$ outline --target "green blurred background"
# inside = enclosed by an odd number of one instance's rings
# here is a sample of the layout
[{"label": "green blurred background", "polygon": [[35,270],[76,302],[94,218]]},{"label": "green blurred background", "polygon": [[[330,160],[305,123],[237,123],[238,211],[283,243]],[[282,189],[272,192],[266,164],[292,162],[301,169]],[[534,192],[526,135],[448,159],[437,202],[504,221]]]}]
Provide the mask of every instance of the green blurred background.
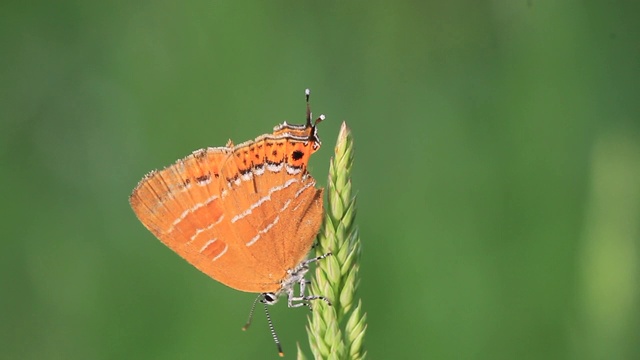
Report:
[{"label": "green blurred background", "polygon": [[[3,2],[0,6],[0,116],[2,220],[0,258],[0,359],[203,359],[276,358],[276,352],[261,312],[249,332],[241,331],[254,295],[231,290],[199,273],[156,240],[138,221],[127,203],[128,194],[146,172],[169,164],[198,148],[251,139],[285,120],[304,122],[304,88],[311,87],[313,112],[328,116],[320,128],[324,147],[311,159],[311,172],[323,185],[340,123],[347,120],[356,140],[354,187],[358,192],[358,219],[363,245],[360,295],[370,319],[366,345],[371,359],[640,359],[640,120],[640,7],[638,2],[477,0],[406,2],[275,1]],[[295,358],[296,341],[307,349],[305,327],[307,311],[278,304],[271,312],[288,358]]]}]

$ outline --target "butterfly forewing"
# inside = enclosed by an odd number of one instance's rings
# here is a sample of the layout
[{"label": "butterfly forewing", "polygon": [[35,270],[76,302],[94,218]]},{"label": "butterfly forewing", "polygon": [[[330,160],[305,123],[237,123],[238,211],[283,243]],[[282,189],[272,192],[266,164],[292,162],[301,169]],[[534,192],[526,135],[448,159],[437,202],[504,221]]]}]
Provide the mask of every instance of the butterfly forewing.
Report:
[{"label": "butterfly forewing", "polygon": [[146,176],[134,190],[130,198],[131,206],[141,222],[165,244],[184,258],[191,262],[189,256],[192,252],[192,248],[201,244],[209,227],[220,220],[223,215],[218,183],[220,169],[219,164],[223,163],[230,155],[222,148],[210,148],[197,151],[187,157],[160,171],[153,172]]}]

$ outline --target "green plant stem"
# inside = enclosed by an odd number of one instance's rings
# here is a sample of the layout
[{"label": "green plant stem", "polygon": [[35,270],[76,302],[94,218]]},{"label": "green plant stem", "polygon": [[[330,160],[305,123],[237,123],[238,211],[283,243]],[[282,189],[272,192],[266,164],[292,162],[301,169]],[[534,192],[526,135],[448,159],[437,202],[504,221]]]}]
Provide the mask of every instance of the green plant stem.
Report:
[{"label": "green plant stem", "polygon": [[[310,346],[315,359],[365,359],[366,353],[363,348],[363,342],[366,329],[366,315],[362,310],[362,302],[355,297],[359,281],[358,277],[360,250],[360,241],[358,229],[354,224],[356,209],[356,200],[352,193],[350,174],[353,161],[353,139],[349,128],[343,123],[339,134],[334,156],[331,160],[327,194],[326,215],[318,237],[318,244],[315,249],[316,256],[331,252],[332,255],[318,262],[314,278],[311,285],[311,293],[325,296],[333,302],[331,307],[321,301],[314,302],[307,328]],[[298,359],[305,359],[299,348]]]}]

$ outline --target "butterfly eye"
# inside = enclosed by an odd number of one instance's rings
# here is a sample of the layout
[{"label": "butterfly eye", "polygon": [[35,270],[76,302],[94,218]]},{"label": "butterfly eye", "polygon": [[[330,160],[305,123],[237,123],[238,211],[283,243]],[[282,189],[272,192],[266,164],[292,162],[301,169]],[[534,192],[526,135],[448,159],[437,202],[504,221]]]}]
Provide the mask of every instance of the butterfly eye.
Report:
[{"label": "butterfly eye", "polygon": [[278,300],[278,298],[275,293],[264,293],[263,296],[263,302],[266,304],[271,305],[275,304]]}]

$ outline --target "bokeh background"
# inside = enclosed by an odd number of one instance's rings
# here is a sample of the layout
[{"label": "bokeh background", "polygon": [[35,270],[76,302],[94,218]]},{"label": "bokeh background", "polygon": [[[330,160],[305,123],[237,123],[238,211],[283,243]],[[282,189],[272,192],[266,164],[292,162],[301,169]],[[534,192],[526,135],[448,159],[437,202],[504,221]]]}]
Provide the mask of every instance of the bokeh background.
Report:
[{"label": "bokeh background", "polygon": [[[328,117],[319,129],[324,146],[311,160],[311,171],[323,185],[340,123],[347,120],[357,142],[353,186],[358,192],[358,219],[363,244],[360,293],[370,320],[366,343],[370,359],[640,359],[640,249],[640,7],[637,2],[525,0],[465,1],[274,1],[5,2],[0,5],[0,191],[2,195],[0,266],[0,359],[240,359],[277,357],[264,317],[259,313],[250,332],[241,331],[254,295],[235,291],[207,278],[167,249],[137,221],[126,199],[144,173],[169,164],[199,148],[255,138],[284,120],[304,122],[304,88],[312,88],[312,109]],[[294,358],[296,342],[306,349],[306,309],[289,309],[281,302],[271,312],[288,358]]]}]

